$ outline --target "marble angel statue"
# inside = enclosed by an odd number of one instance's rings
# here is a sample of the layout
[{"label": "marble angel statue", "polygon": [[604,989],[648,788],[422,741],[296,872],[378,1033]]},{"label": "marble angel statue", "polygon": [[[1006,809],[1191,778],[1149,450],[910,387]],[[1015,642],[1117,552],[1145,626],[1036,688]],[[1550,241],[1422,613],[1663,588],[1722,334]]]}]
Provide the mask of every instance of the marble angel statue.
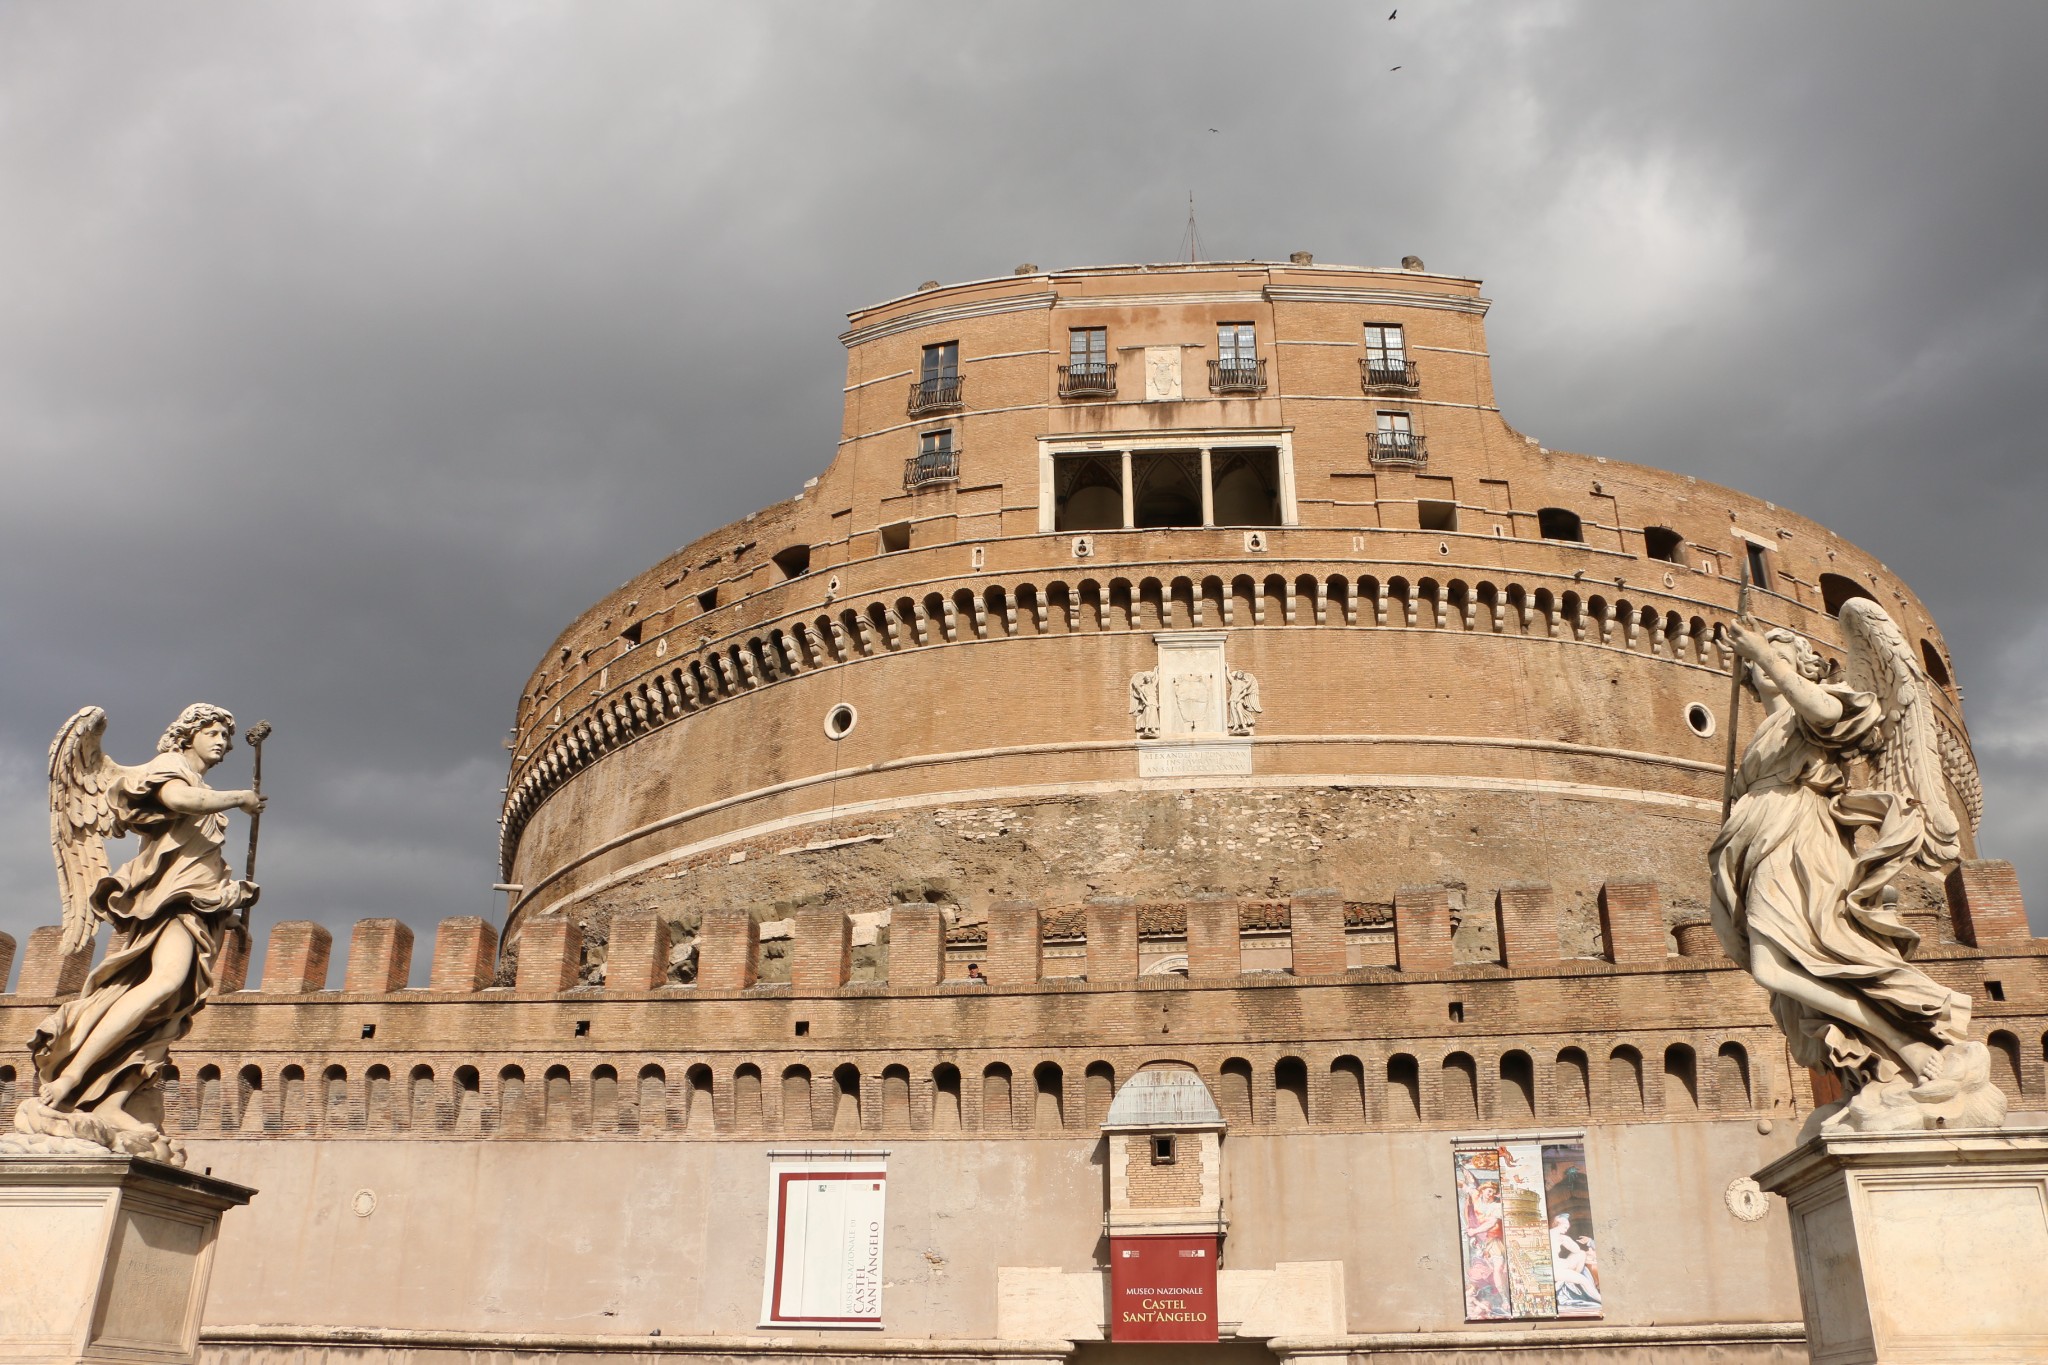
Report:
[{"label": "marble angel statue", "polygon": [[[215,791],[204,778],[232,747],[235,719],[224,709],[201,703],[188,706],[160,737],[156,758],[137,768],[115,764],[101,750],[106,714],[94,706],[79,711],[61,728],[50,749],[51,831],[63,908],[63,951],[89,949],[102,923],[114,929],[108,950],[80,993],[39,1024],[29,1042],[38,1084],[15,1115],[16,1134],[0,1138],[0,1149],[85,1150],[87,1145],[180,1162],[184,1156],[154,1121],[161,1111],[160,1077],[170,1046],[183,1037],[214,987],[216,957],[238,914],[256,902],[257,886],[234,877],[223,855],[228,811],[260,812],[265,800],[257,791]],[[136,856],[111,872],[102,840],[133,832],[140,840]]]},{"label": "marble angel statue", "polygon": [[2006,1098],[1989,1079],[1989,1051],[1967,1039],[1972,1003],[1907,961],[1919,935],[1899,919],[1892,881],[1910,866],[1941,877],[1961,856],[1960,825],[1944,791],[1944,756],[1921,667],[1892,618],[1873,600],[1854,599],[1839,616],[1848,644],[1847,683],[1825,682],[1826,664],[1800,636],[1743,618],[1730,632],[1731,643],[1764,713],[1733,777],[1731,811],[1710,852],[1713,923],[1724,949],[1769,992],[1773,1012],[1798,1063],[1840,1075],[1847,1100],[1822,1118],[1828,1128],[1861,1131],[2000,1126]]}]

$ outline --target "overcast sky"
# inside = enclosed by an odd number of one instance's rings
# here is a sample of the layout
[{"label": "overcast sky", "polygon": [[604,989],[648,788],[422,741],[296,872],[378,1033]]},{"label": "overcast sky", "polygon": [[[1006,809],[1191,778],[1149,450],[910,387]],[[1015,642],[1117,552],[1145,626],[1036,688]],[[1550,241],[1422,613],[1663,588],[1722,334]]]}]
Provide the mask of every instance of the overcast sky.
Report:
[{"label": "overcast sky", "polygon": [[[57,916],[42,771],[50,735],[81,704],[106,707],[112,757],[141,763],[167,719],[193,698],[273,721],[259,919],[402,915],[424,933],[443,915],[503,912],[492,883],[503,738],[527,670],[577,611],[669,550],[798,488],[829,461],[838,427],[845,313],[939,279],[1175,257],[1193,191],[1206,256],[1394,265],[1404,254],[1485,281],[1498,393],[1508,419],[1546,444],[1718,479],[1801,511],[1880,555],[1925,598],[1951,643],[1987,788],[1984,852],[2015,860],[2048,930],[2048,577],[2040,568],[2047,486],[2036,407],[2048,383],[2048,6],[1461,4],[1402,0],[1397,20],[1355,4],[405,4],[0,5],[0,929],[19,937]],[[246,749],[219,776],[246,783]]]}]

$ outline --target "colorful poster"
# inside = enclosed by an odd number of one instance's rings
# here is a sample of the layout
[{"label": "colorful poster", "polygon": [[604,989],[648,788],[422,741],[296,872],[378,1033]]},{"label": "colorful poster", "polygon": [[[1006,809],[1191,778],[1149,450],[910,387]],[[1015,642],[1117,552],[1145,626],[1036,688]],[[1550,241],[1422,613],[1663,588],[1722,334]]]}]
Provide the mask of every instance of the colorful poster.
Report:
[{"label": "colorful poster", "polygon": [[771,1211],[761,1326],[793,1326],[880,1329],[887,1168],[881,1154],[852,1154],[848,1159],[771,1160]]},{"label": "colorful poster", "polygon": [[1543,1171],[1558,1317],[1599,1317],[1603,1310],[1583,1142],[1546,1144],[1543,1151]]},{"label": "colorful poster", "polygon": [[1488,1320],[1600,1316],[1603,1311],[1582,1139],[1547,1143],[1509,1142],[1460,1148],[1453,1152],[1467,1320]]},{"label": "colorful poster", "polygon": [[1219,1237],[1211,1235],[1111,1237],[1111,1303],[1110,1340],[1118,1342],[1215,1342],[1220,1338],[1216,1310]]},{"label": "colorful poster", "polygon": [[1464,1270],[1467,1320],[1505,1319],[1514,1317],[1501,1215],[1497,1147],[1456,1151],[1454,1157]]}]

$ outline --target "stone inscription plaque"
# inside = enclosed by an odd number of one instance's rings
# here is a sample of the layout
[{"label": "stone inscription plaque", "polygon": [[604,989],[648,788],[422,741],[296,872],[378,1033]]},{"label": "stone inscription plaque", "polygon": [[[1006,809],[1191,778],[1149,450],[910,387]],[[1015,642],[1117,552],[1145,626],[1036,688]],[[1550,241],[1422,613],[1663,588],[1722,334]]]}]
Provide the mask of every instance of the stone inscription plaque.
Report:
[{"label": "stone inscription plaque", "polygon": [[1139,750],[1140,777],[1169,777],[1219,775],[1250,775],[1253,771],[1250,740],[1147,744]]}]

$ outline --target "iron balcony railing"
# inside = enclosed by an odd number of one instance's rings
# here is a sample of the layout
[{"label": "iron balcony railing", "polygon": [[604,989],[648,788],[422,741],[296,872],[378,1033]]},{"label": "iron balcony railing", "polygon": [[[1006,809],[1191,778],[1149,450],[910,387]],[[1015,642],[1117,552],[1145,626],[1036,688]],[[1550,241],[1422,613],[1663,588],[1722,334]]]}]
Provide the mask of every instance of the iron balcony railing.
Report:
[{"label": "iron balcony railing", "polygon": [[959,451],[954,448],[919,453],[906,460],[903,483],[906,492],[943,483],[957,482],[959,475]]},{"label": "iron balcony railing", "polygon": [[958,375],[942,375],[913,381],[910,387],[907,415],[913,416],[957,409],[962,406],[962,378]]},{"label": "iron balcony railing", "polygon": [[1426,438],[1422,434],[1400,430],[1381,430],[1371,433],[1371,462],[1374,466],[1419,468],[1427,463]]},{"label": "iron balcony railing", "polygon": [[1089,366],[1059,366],[1059,397],[1065,398],[1115,397],[1117,364],[1111,362]]},{"label": "iron balcony railing", "polygon": [[1208,362],[1211,393],[1263,393],[1266,388],[1266,360],[1212,360]]},{"label": "iron balcony railing", "polygon": [[1384,358],[1361,358],[1360,364],[1362,386],[1365,393],[1413,392],[1418,384],[1416,361],[1388,357]]}]

